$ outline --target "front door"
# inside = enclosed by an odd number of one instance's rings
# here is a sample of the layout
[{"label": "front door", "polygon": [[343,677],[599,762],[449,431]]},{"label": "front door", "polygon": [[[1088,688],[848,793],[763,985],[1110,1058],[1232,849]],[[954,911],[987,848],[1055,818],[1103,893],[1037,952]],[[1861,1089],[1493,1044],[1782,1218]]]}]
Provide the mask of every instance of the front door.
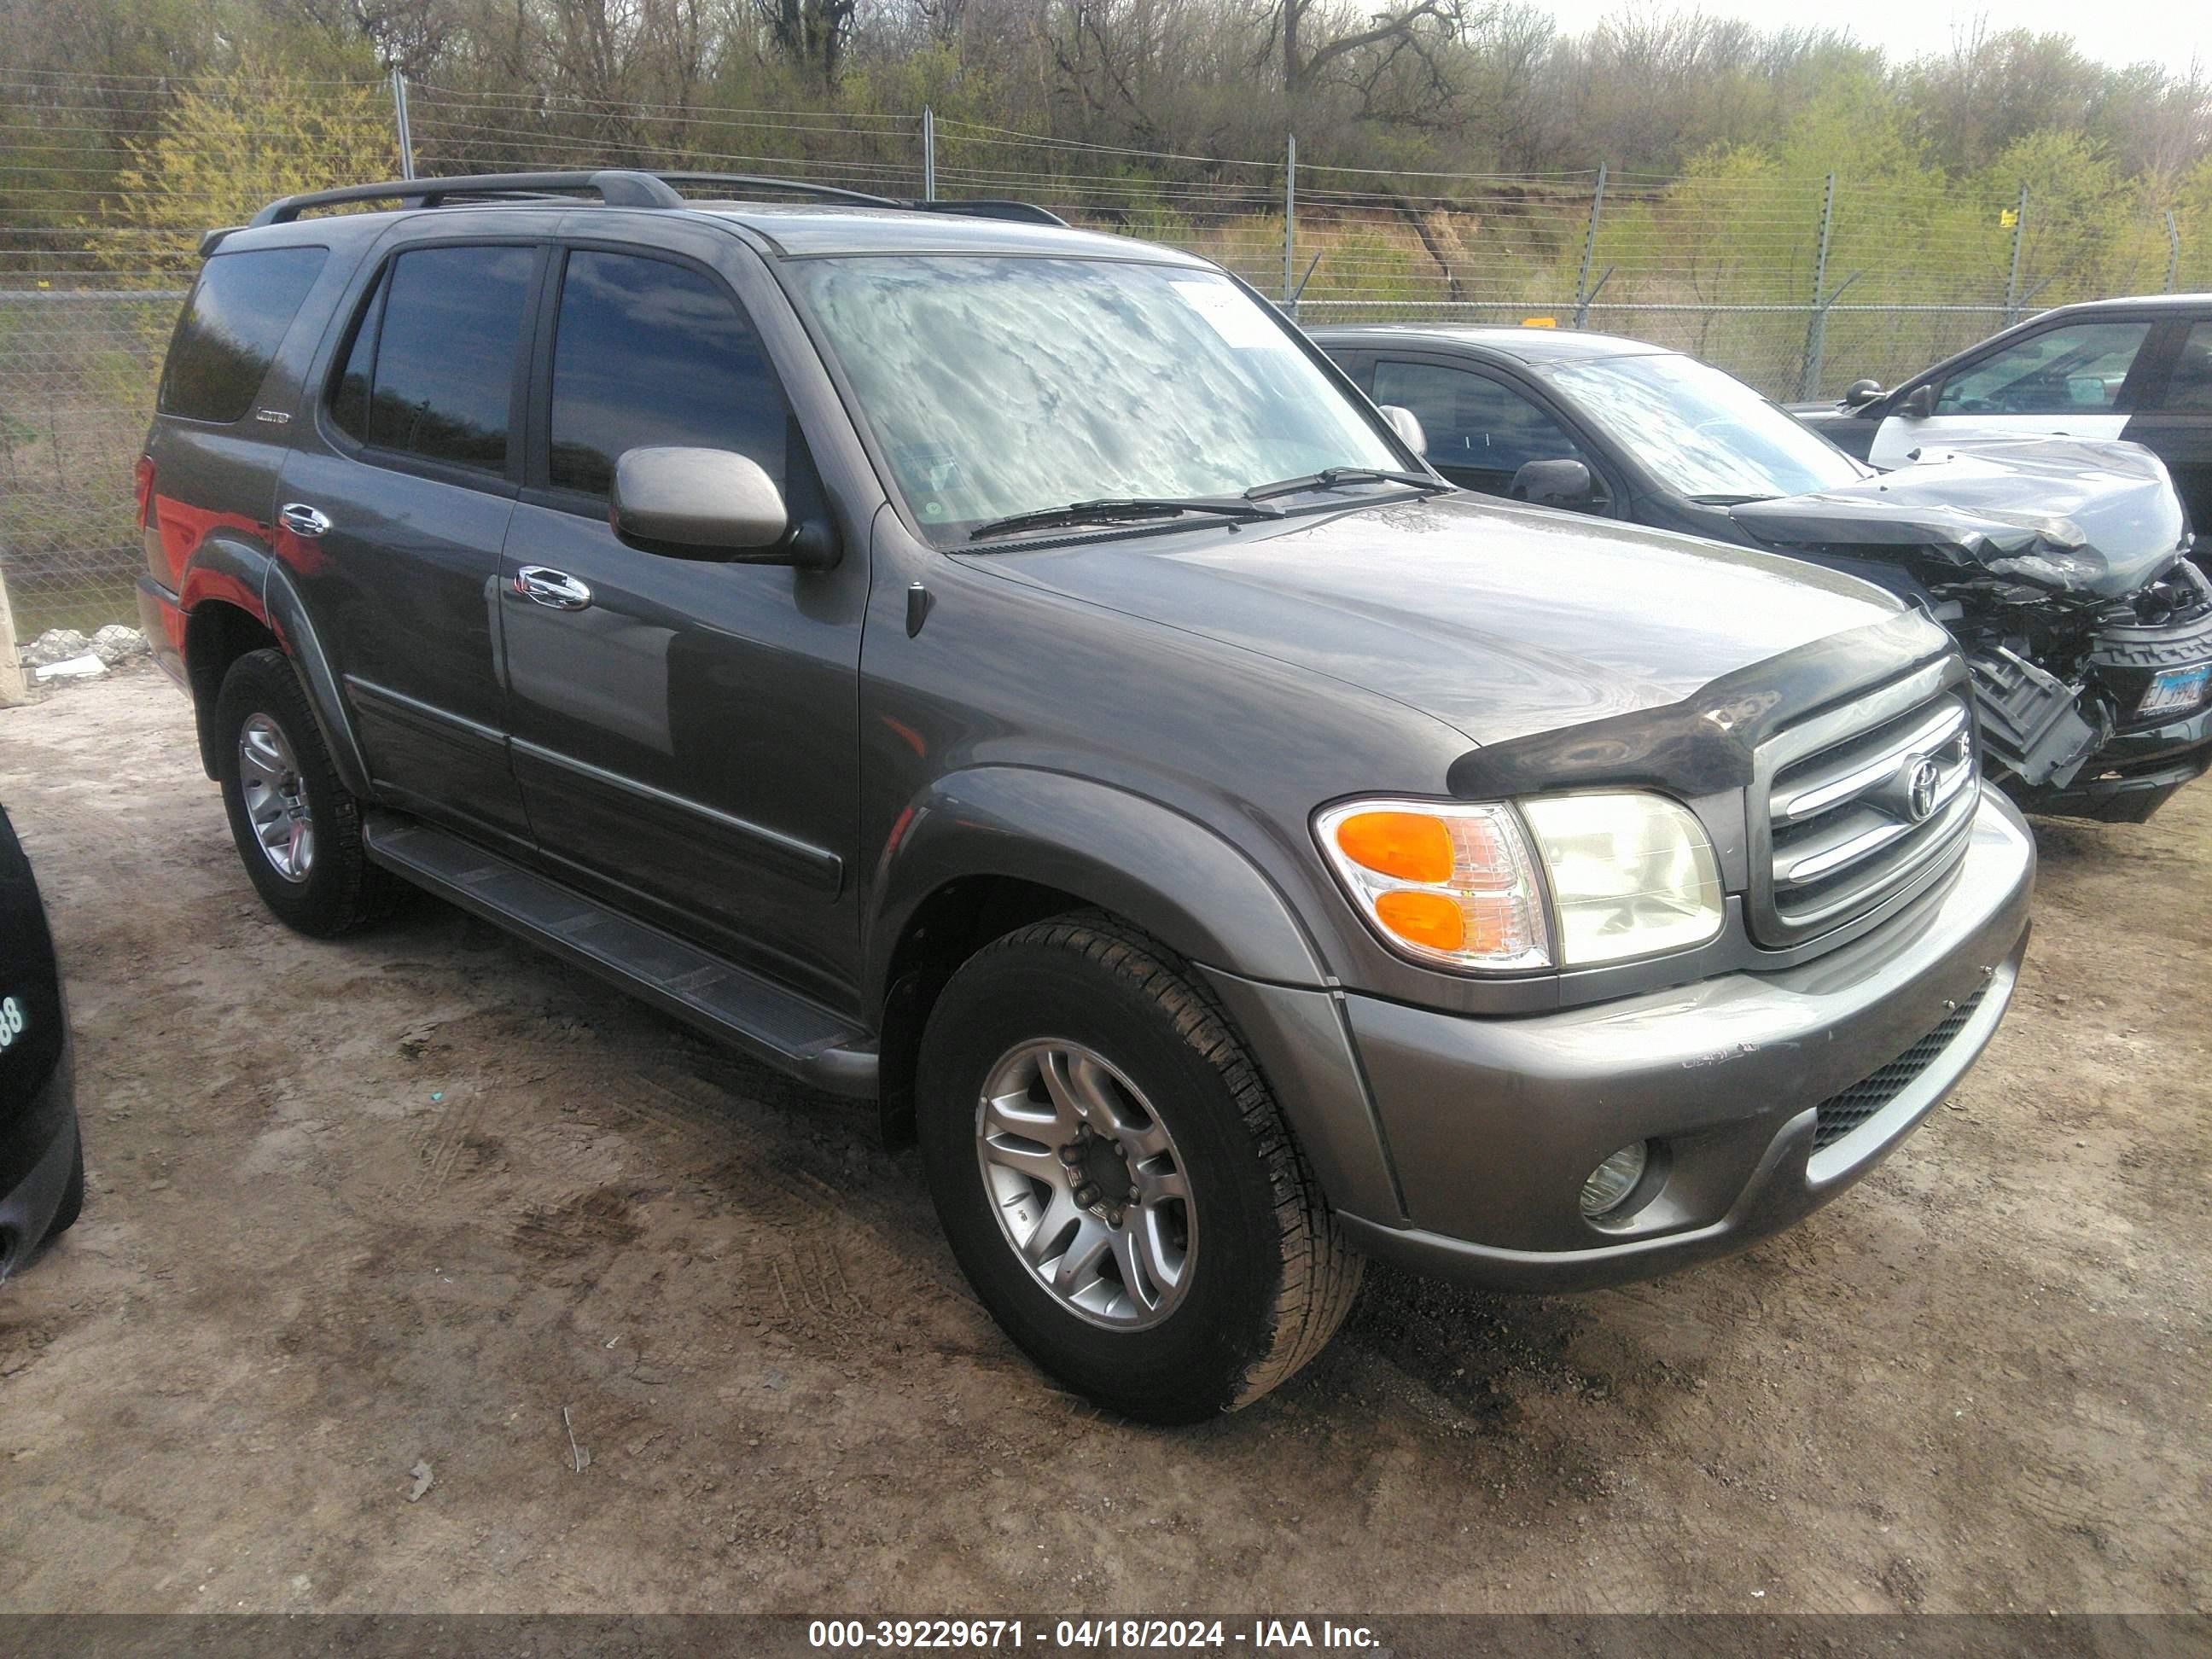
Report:
[{"label": "front door", "polygon": [[635,446],[686,445],[734,450],[758,462],[783,489],[796,516],[819,504],[819,488],[773,368],[744,308],[720,274],[690,260],[579,246],[561,252],[538,343],[529,478],[506,539],[501,589],[514,763],[541,854],[576,879],[681,932],[804,981],[830,998],[850,985],[857,931],[849,867],[857,803],[857,674],[866,582],[866,550],[855,547],[830,571],[690,561],[640,551],[618,542],[608,526],[608,489],[618,456]]},{"label": "front door", "polygon": [[1904,465],[1914,450],[1957,442],[2054,435],[2116,441],[2128,424],[2153,324],[2148,320],[2076,319],[2019,337],[1974,362],[1953,369],[1935,389],[1931,414],[1920,417],[1893,413],[1881,419],[1869,454],[1872,465],[1887,470]]},{"label": "front door", "polygon": [[526,846],[529,830],[507,754],[495,591],[520,469],[513,434],[524,325],[543,250],[526,242],[412,246],[382,264],[338,343],[331,370],[280,477],[276,543],[313,616],[323,620],[380,797],[495,841]]}]

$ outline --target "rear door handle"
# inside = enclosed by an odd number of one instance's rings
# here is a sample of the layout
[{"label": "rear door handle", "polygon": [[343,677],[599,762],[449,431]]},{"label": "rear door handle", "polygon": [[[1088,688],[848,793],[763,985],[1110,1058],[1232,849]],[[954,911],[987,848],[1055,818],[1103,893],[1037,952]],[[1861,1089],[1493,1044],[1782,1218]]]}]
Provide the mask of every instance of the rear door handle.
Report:
[{"label": "rear door handle", "polygon": [[296,536],[311,538],[320,538],[331,528],[331,520],[319,510],[307,504],[295,502],[284,505],[279,509],[278,519],[284,528]]},{"label": "rear door handle", "polygon": [[519,568],[511,584],[515,593],[540,605],[563,611],[580,611],[592,603],[592,593],[586,585],[565,573],[545,567],[525,566]]}]

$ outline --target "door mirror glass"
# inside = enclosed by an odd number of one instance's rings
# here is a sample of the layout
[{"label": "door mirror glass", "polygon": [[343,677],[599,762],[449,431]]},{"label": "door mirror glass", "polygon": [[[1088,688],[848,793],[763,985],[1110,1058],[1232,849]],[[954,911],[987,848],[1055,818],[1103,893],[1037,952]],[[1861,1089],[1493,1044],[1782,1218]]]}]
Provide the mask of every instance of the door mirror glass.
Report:
[{"label": "door mirror glass", "polygon": [[1422,422],[1410,409],[1396,404],[1380,405],[1380,411],[1400,438],[1416,455],[1426,456],[1428,441]]},{"label": "door mirror glass", "polygon": [[804,563],[781,493],[758,463],[731,451],[686,447],[653,447],[628,449],[617,461],[610,495],[610,520],[617,534],[626,543],[665,556],[701,560],[773,563]]},{"label": "door mirror glass", "polygon": [[1558,459],[1527,462],[1514,475],[1510,489],[1511,499],[1536,505],[1577,510],[1589,510],[1597,503],[1595,480],[1588,465],[1579,459]]},{"label": "door mirror glass", "polygon": [[1863,408],[1881,396],[1883,388],[1878,380],[1869,378],[1863,378],[1851,384],[1844,393],[1841,402],[1844,407],[1856,410]]},{"label": "door mirror glass", "polygon": [[1923,384],[1914,388],[1906,397],[1896,412],[1905,418],[1927,419],[1933,412],[1935,405],[1935,390],[1931,384]]}]

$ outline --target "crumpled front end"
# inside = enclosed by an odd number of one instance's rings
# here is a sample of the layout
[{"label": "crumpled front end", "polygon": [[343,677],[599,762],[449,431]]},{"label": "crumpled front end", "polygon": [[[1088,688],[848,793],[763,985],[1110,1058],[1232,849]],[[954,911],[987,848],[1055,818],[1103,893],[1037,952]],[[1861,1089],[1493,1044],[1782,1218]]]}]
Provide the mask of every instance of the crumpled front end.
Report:
[{"label": "crumpled front end", "polygon": [[1735,520],[1767,544],[1899,567],[1929,610],[1957,637],[1972,668],[1987,774],[2028,811],[2140,823],[2212,763],[2212,581],[2185,555],[2191,542],[2165,466],[2137,445],[2041,440],[1980,445],[1928,458],[1844,489],[1733,507]]}]

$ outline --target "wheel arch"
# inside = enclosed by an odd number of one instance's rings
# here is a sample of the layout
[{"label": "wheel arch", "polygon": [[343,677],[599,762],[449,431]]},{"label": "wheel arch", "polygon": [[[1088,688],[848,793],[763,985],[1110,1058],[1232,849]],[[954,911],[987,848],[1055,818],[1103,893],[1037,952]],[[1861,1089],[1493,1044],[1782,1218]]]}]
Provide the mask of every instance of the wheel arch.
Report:
[{"label": "wheel arch", "polygon": [[179,602],[185,615],[185,659],[204,767],[210,777],[216,776],[218,738],[214,729],[215,702],[224,676],[240,655],[271,646],[283,650],[298,674],[335,769],[348,792],[366,799],[372,793],[368,769],[327,653],[289,571],[265,551],[227,538],[210,537],[195,550],[180,579]]},{"label": "wheel arch", "polygon": [[877,869],[867,945],[867,999],[881,1011],[881,1107],[885,1139],[896,1146],[912,1136],[914,1059],[932,1006],[951,973],[983,945],[1030,922],[1076,909],[1097,908],[1141,929],[1191,963],[1289,985],[1320,986],[1327,976],[1318,952],[1284,896],[1253,862],[1212,830],[1172,809],[1107,784],[1031,768],[977,768],[939,780],[902,813]]}]

